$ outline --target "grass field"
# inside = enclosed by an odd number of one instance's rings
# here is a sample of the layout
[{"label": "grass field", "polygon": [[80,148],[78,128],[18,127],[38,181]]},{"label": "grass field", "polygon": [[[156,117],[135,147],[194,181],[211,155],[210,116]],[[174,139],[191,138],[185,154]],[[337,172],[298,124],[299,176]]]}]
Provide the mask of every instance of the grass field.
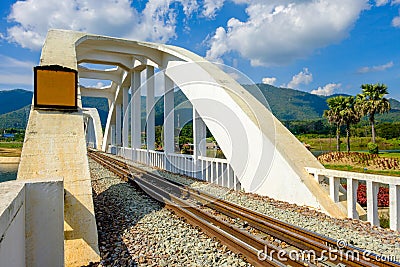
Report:
[{"label": "grass field", "polygon": [[352,166],[348,165],[334,164],[323,164],[325,168],[330,169],[355,172],[363,173],[376,174],[381,175],[396,176],[400,176],[400,171],[396,170],[371,170],[367,168]]},{"label": "grass field", "polygon": [[390,153],[382,152],[378,154],[380,155],[378,156],[382,157],[391,158],[395,158],[400,159],[400,153]]},{"label": "grass field", "polygon": [[22,142],[0,142],[0,148],[22,148],[23,144]]}]

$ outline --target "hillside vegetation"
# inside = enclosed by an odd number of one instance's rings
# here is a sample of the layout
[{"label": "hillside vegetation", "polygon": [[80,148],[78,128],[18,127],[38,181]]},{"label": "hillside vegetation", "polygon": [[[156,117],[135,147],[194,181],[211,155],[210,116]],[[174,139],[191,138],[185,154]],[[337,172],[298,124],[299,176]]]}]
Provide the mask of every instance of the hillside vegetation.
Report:
[{"label": "hillside vegetation", "polygon": [[[267,101],[274,115],[288,126],[294,124],[289,122],[302,121],[317,121],[322,119],[323,111],[328,108],[325,100],[330,97],[320,96],[301,91],[285,88],[278,88],[270,85],[262,84],[256,84]],[[20,89],[0,91],[0,128],[25,128],[29,114],[29,106],[32,101],[32,96],[33,92]],[[175,93],[175,107],[178,107],[176,118],[179,113],[180,127],[191,120],[192,112],[190,106],[185,95],[180,90]],[[104,128],[108,112],[108,102],[105,98],[82,97],[83,107],[97,107]],[[378,115],[376,119],[379,122],[387,122],[400,121],[400,102],[394,99],[389,99],[392,109],[388,114]],[[163,121],[163,112],[164,106],[162,96],[156,99],[155,111],[156,115],[156,125],[161,125]],[[141,106],[143,126],[145,123],[145,97],[142,96]],[[254,87],[244,85],[249,91],[253,91]]]},{"label": "hillside vegetation", "polygon": [[8,90],[0,91],[0,114],[3,114],[19,110],[24,107],[30,104],[31,105],[33,92],[24,90],[22,89],[16,89],[12,90]]}]

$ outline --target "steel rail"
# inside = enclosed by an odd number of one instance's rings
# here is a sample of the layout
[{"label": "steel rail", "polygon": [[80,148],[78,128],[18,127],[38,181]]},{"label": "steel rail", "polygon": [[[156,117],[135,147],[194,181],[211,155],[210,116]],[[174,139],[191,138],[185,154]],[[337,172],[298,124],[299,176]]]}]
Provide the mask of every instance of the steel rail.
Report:
[{"label": "steel rail", "polygon": [[[101,154],[97,153],[95,154],[113,161],[114,167],[116,163],[121,169],[129,168],[135,171],[153,179],[157,179],[158,182],[190,194],[190,197],[194,198],[206,206],[230,217],[235,218],[239,218],[246,221],[250,226],[258,230],[303,250],[314,251],[319,256],[328,251],[332,254],[336,255],[336,260],[330,260],[330,262],[341,263],[345,263],[349,266],[400,266],[399,263],[387,261],[387,262],[380,261],[377,255],[372,254],[366,255],[364,250],[349,245],[336,251],[331,249],[337,247],[337,241],[333,239],[322,236],[299,227],[288,224],[265,215],[242,207],[236,204],[223,200],[175,182],[168,181],[161,177],[152,173],[132,166],[127,166],[126,162]],[[132,179],[130,171],[122,170],[118,171],[129,178],[125,179]],[[348,252],[358,253],[358,257],[354,259],[354,255]],[[349,258],[349,254],[353,256]]]},{"label": "steel rail", "polygon": [[[266,248],[271,251],[280,251],[280,248],[269,243],[239,228],[216,218],[212,215],[204,211],[190,203],[162,189],[140,177],[136,176],[131,182],[135,182],[144,191],[157,200],[165,204],[168,209],[172,210],[187,220],[191,225],[199,227],[202,231],[211,237],[217,238],[220,242],[228,247],[232,251],[243,255],[247,261],[255,266],[286,266],[287,263],[291,266],[317,266],[299,259],[295,260],[290,258],[284,250],[279,256],[276,252],[272,257],[264,257],[261,261],[259,258],[260,252]],[[131,176],[129,172],[113,165],[102,158],[88,154],[99,163],[106,166],[109,170],[114,172],[119,176],[129,180]],[[283,257],[286,260],[284,265],[279,262]]]}]

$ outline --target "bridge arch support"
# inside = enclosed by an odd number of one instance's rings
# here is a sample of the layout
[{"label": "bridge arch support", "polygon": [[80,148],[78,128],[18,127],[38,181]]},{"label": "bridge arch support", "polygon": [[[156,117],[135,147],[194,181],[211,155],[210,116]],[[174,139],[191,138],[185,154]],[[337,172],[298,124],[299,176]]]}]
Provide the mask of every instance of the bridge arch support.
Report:
[{"label": "bridge arch support", "polygon": [[[83,95],[108,97],[110,112],[109,112],[103,140],[102,149],[114,152],[128,158],[175,171],[206,179],[216,173],[223,173],[235,181],[224,182],[236,188],[238,184],[244,191],[257,193],[293,203],[314,207],[336,217],[346,217],[346,209],[340,204],[333,202],[326,190],[306,172],[305,167],[324,168],[315,158],[272,114],[263,103],[219,67],[207,61],[203,58],[187,50],[173,46],[86,34],[75,39],[76,63],[91,63],[112,65],[116,67],[110,80],[111,84],[106,88],[81,88]],[[166,116],[174,110],[173,91],[167,89],[178,87],[193,105],[194,131],[194,157],[179,156],[174,154],[174,116]],[[154,141],[154,101],[155,91],[164,92],[164,152],[155,152]],[[205,159],[201,152],[205,149],[197,141],[202,139],[205,126],[211,131],[225,155],[226,161]],[[146,127],[143,128],[141,120],[141,92],[143,87],[146,95]],[[80,73],[81,77],[97,79],[100,75],[103,79],[110,70],[105,70],[102,75],[86,70]],[[154,80],[157,75],[164,76],[164,81],[156,87]],[[142,142],[142,131],[146,132],[146,141]],[[200,168],[206,166],[212,166],[212,170]],[[119,79],[114,75],[119,71]]]},{"label": "bridge arch support", "polygon": [[95,108],[85,108],[84,110],[83,108],[84,122],[84,127],[86,139],[87,146],[91,148],[95,148],[96,149],[101,150],[103,141],[103,135],[100,117],[97,109]]}]

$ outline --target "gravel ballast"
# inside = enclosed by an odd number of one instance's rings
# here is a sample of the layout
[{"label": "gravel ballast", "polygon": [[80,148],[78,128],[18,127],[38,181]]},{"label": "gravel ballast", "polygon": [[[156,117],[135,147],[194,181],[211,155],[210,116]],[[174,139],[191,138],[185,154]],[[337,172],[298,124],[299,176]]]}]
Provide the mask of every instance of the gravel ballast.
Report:
[{"label": "gravel ballast", "polygon": [[310,208],[289,203],[254,194],[231,190],[223,187],[180,175],[174,174],[129,161],[129,163],[148,171],[161,175],[166,178],[219,197],[226,200],[277,219],[317,233],[334,239],[343,241],[350,245],[373,252],[375,254],[400,261],[400,233],[389,229],[385,229],[360,220],[348,219],[339,219],[333,218],[323,213]]},{"label": "gravel ballast", "polygon": [[99,245],[101,257],[101,261],[97,266],[233,266],[252,266],[237,255],[218,242],[210,238],[197,229],[186,223],[165,208],[159,203],[149,197],[138,188],[123,181],[94,161],[89,158],[96,218],[99,236]]}]

